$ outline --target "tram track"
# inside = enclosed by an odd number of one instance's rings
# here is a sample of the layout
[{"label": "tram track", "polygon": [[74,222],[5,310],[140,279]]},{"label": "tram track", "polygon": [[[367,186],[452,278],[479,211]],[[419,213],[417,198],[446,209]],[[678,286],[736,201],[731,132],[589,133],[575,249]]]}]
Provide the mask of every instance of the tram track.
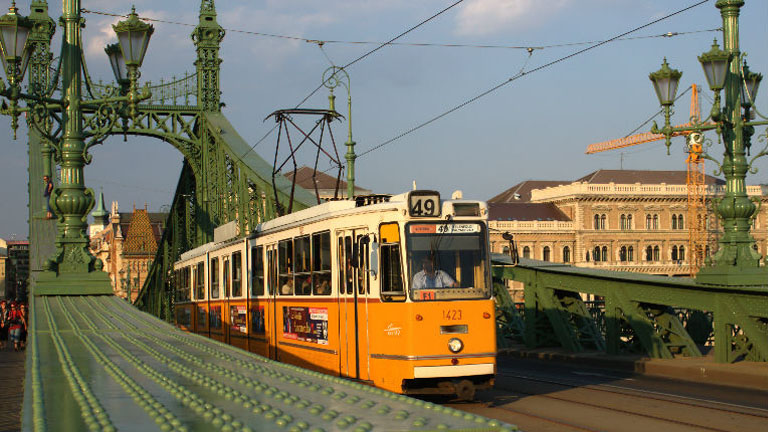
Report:
[{"label": "tram track", "polygon": [[[768,420],[768,409],[747,406],[717,401],[708,399],[694,398],[685,396],[628,387],[619,386],[611,384],[589,384],[568,382],[561,380],[509,373],[498,373],[497,376],[500,376],[557,385],[569,388],[580,388],[632,397],[654,400],[681,405],[723,412],[760,418]],[[727,409],[722,406],[732,407],[738,409]]]},{"label": "tram track", "polygon": [[644,430],[652,429],[665,430],[727,432],[737,431],[762,431],[768,424],[768,410],[755,406],[744,405],[613,384],[582,382],[556,377],[499,371],[494,390],[480,395],[481,399],[473,403],[446,403],[451,407],[517,424],[525,431],[575,431],[594,432]]}]

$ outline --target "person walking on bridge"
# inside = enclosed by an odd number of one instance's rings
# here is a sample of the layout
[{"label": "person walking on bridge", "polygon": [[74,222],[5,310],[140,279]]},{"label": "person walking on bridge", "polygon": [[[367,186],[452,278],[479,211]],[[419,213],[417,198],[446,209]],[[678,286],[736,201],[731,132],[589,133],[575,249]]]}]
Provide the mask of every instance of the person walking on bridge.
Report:
[{"label": "person walking on bridge", "polygon": [[21,348],[21,341],[22,331],[25,326],[24,318],[18,304],[14,302],[11,305],[11,310],[9,316],[9,321],[10,323],[9,328],[10,338],[14,345],[14,350],[17,351]]},{"label": "person walking on bridge", "polygon": [[8,338],[9,330],[9,311],[6,300],[0,300],[0,350],[4,350],[6,346]]}]

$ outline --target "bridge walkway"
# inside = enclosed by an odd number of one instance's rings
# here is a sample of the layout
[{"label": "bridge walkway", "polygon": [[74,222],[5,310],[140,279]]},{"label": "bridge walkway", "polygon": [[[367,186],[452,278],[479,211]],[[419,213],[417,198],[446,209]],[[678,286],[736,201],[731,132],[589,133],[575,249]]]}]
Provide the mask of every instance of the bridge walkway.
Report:
[{"label": "bridge walkway", "polygon": [[24,379],[25,368],[24,364],[26,355],[25,351],[14,352],[11,344],[4,349],[0,349],[0,432],[14,432],[20,430],[21,426],[21,413],[24,389],[23,383]]}]

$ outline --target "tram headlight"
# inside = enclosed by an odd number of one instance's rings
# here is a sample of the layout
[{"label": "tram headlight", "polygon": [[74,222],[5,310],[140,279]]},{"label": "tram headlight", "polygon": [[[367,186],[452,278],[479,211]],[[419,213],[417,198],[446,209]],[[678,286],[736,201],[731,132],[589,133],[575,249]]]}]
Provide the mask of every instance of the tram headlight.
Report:
[{"label": "tram headlight", "polygon": [[459,353],[463,348],[463,343],[460,339],[456,338],[451,338],[448,343],[448,347],[451,352],[454,353]]}]

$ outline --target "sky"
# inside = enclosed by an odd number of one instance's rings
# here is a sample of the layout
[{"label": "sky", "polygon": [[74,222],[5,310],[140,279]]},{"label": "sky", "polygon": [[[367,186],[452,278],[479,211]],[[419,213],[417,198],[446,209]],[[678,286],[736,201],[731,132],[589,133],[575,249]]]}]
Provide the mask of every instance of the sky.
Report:
[{"label": "sky", "polygon": [[[356,166],[357,184],[378,193],[399,193],[413,188],[436,189],[446,196],[459,189],[467,199],[487,199],[524,180],[574,180],[598,169],[684,170],[683,138],[675,138],[668,157],[662,141],[595,155],[583,154],[589,144],[629,135],[660,109],[647,74],[660,68],[663,57],[682,74],[680,92],[695,82],[703,86],[702,113],[709,112],[712,96],[696,56],[710,49],[713,38],[722,39],[720,17],[714,0],[552,65],[546,65],[695,4],[698,0],[465,0],[397,40],[408,45],[387,45],[350,66],[353,135],[359,157]],[[274,121],[264,119],[275,110],[295,107],[322,82],[323,72],[332,65],[344,66],[380,45],[341,42],[386,42],[453,4],[456,0],[324,0],[218,0],[218,23],[228,30],[220,48],[223,112],[247,142],[254,145],[274,127]],[[181,167],[182,155],[167,143],[146,138],[117,136],[92,149],[93,162],[85,168],[86,185],[103,193],[107,204],[118,200],[121,212],[144,206],[154,212],[170,205]],[[133,0],[140,16],[190,25],[157,22],[142,70],[141,82],[166,80],[194,71],[195,48],[189,36],[198,19],[198,0]],[[14,142],[8,117],[2,117],[0,143],[0,238],[27,238],[27,151],[23,127]],[[768,28],[768,1],[747,0],[740,19],[741,45],[752,71],[768,72],[768,58],[764,49]],[[93,80],[112,81],[112,74],[102,47],[117,40],[110,26],[120,19],[88,12],[83,36],[88,68]],[[128,14],[126,2],[118,0],[82,1],[83,9],[114,14]],[[275,130],[253,149],[271,163],[278,139]],[[524,74],[480,98],[369,153],[365,153],[520,75]],[[748,176],[748,184],[768,183],[768,157],[756,163],[759,173]],[[690,103],[687,94],[677,103],[673,124],[687,123]],[[339,153],[344,155],[347,121],[334,123],[333,130]],[[301,106],[305,108],[327,108],[327,89],[320,90]],[[337,89],[337,109],[347,117],[345,90]],[[768,112],[768,89],[758,94],[757,106]],[[314,42],[252,34],[256,33],[326,41],[321,48]],[[719,158],[723,150],[713,134],[711,153]],[[50,16],[58,19],[60,2],[50,2]],[[62,31],[59,27],[54,38],[54,51],[58,56]],[[23,15],[29,12],[29,0],[16,1]],[[310,161],[312,154],[299,154],[300,161]],[[463,47],[415,46],[424,43]],[[648,123],[637,132],[649,131]],[[755,151],[766,142],[754,143]]]}]

